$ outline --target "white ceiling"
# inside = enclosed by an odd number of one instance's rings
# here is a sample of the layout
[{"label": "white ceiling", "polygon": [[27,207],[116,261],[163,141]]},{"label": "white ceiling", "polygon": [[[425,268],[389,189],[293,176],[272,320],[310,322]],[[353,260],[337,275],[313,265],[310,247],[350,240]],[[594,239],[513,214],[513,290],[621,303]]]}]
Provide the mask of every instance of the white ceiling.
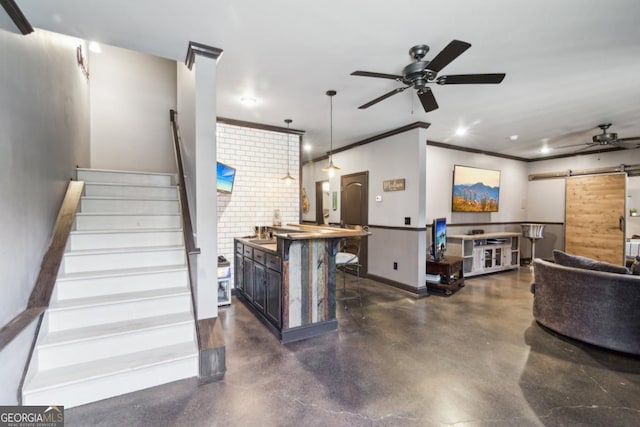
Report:
[{"label": "white ceiling", "polygon": [[[305,141],[313,144],[312,158],[329,151],[329,100],[324,92],[334,88],[334,149],[417,121],[429,122],[428,138],[435,141],[529,158],[544,157],[539,152],[546,138],[550,147],[591,141],[599,123],[614,123],[610,130],[618,133],[620,138],[640,136],[640,0],[439,0],[407,0],[400,2],[361,0],[324,1],[266,0],[135,0],[88,1],[84,0],[20,0],[16,1],[32,26],[177,60],[184,61],[189,40],[224,49],[218,64],[218,116],[284,127],[284,118],[293,118],[292,128],[306,130]],[[454,38],[473,45],[439,74],[507,73],[501,85],[432,85],[440,109],[425,114],[412,88],[362,111],[357,107],[401,85],[391,80],[349,76],[355,69],[400,75],[402,68],[412,61],[407,51],[415,44],[427,44],[432,48],[424,59],[430,60]],[[238,101],[243,94],[257,97],[258,103],[249,109]],[[455,136],[456,127],[469,127],[467,136]],[[554,150],[550,155],[569,153],[574,149]],[[515,133],[520,137],[515,143],[507,138]]]}]

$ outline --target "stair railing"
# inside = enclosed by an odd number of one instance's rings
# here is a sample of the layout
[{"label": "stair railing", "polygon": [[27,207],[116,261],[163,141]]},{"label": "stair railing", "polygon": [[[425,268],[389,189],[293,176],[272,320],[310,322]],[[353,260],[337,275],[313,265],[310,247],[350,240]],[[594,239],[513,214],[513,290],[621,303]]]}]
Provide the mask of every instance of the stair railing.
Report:
[{"label": "stair railing", "polygon": [[183,227],[183,231],[186,249],[189,255],[195,255],[200,254],[200,249],[196,246],[193,234],[193,229],[186,188],[186,181],[182,156],[181,145],[181,140],[177,118],[178,113],[174,110],[170,110],[170,117],[172,132],[174,143],[174,149],[178,174],[178,183],[180,203],[182,213]]},{"label": "stair railing", "polygon": [[41,316],[49,306],[51,297],[57,278],[69,236],[74,222],[79,203],[84,187],[84,181],[70,181],[58,214],[50,242],[41,264],[40,270],[26,308],[7,324],[0,329],[0,351],[24,331],[34,321],[38,321],[31,349],[23,373],[21,383],[18,390],[18,402],[21,402],[21,391],[39,332],[41,320]]}]

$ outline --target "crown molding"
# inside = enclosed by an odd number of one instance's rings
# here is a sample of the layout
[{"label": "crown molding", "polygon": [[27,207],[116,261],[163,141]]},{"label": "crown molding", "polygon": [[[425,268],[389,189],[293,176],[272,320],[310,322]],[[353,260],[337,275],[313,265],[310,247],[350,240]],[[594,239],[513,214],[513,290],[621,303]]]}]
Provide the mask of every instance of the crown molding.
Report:
[{"label": "crown molding", "polygon": [[213,59],[217,61],[223,53],[222,49],[214,47],[200,43],[190,41],[188,47],[185,63],[188,68],[191,70],[195,61],[195,56],[198,55]]},{"label": "crown molding", "polygon": [[20,31],[23,35],[27,35],[35,31],[14,0],[0,0],[0,4],[5,10],[7,14],[12,20],[16,26]]},{"label": "crown molding", "polygon": [[217,117],[217,122],[224,124],[249,128],[278,132],[283,133],[298,135],[304,135],[307,131],[301,130],[271,125],[257,123],[234,119],[222,117]]}]

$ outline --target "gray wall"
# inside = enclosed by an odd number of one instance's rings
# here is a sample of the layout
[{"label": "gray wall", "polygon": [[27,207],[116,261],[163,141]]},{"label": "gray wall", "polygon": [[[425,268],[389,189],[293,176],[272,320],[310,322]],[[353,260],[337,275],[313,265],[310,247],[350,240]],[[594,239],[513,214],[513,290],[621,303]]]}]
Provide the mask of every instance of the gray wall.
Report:
[{"label": "gray wall", "polygon": [[[39,30],[27,36],[0,30],[0,186],[0,198],[2,205],[0,212],[0,255],[0,326],[5,324],[24,309],[38,273],[68,181],[74,174],[75,165],[89,167],[89,97],[88,82],[76,63],[76,47],[81,44],[86,52],[83,41]],[[16,346],[8,346],[2,352],[2,360],[10,359],[16,362],[11,365],[0,363],[0,376],[3,380],[0,391],[0,403],[10,404],[15,401],[16,387],[13,365],[25,366],[24,353],[8,354]]]},{"label": "gray wall", "polygon": [[[307,220],[315,220],[315,181],[330,181],[330,193],[338,192],[338,203],[337,210],[330,209],[330,222],[337,224],[340,220],[340,176],[363,171],[369,171],[369,225],[386,227],[372,227],[368,243],[368,273],[416,288],[424,287],[425,260],[426,255],[425,236],[425,175],[426,131],[422,129],[414,129],[333,155],[333,162],[341,169],[337,175],[329,179],[327,173],[321,171],[328,161],[304,164],[302,182],[311,203],[309,212],[302,217]],[[405,178],[405,191],[383,192],[383,180]],[[404,226],[404,217],[411,217],[410,226]],[[393,262],[398,262],[398,270],[393,270]],[[381,196],[382,200],[376,202],[376,196]]]},{"label": "gray wall", "polygon": [[175,61],[111,46],[103,45],[101,53],[90,53],[91,127],[91,168],[157,172],[175,172],[176,168],[169,122],[169,110],[177,108],[176,65]]}]

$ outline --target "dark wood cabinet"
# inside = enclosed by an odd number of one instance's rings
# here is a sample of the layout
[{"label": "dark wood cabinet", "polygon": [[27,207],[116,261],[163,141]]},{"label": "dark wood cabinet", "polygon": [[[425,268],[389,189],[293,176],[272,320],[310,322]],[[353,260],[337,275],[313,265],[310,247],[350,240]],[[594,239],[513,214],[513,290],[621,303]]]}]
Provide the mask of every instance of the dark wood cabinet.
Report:
[{"label": "dark wood cabinet", "polygon": [[249,301],[253,302],[254,288],[254,261],[251,259],[245,256],[243,262],[243,287],[244,294]]},{"label": "dark wood cabinet", "polygon": [[282,293],[281,258],[277,253],[273,253],[244,244],[236,240],[235,267],[235,288],[239,297],[250,303],[250,306],[268,322],[280,330],[282,326]]},{"label": "dark wood cabinet", "polygon": [[256,261],[254,263],[254,289],[253,302],[255,306],[259,309],[264,311],[265,307],[265,297],[266,275],[266,267]]},{"label": "dark wood cabinet", "polygon": [[244,281],[243,276],[244,270],[243,272],[244,257],[242,251],[239,253],[236,251],[234,258],[234,288],[236,289],[243,290]]},{"label": "dark wood cabinet", "polygon": [[266,290],[265,313],[268,319],[272,321],[277,327],[281,327],[281,311],[282,289],[281,284],[282,282],[281,273],[267,268],[266,279]]}]

